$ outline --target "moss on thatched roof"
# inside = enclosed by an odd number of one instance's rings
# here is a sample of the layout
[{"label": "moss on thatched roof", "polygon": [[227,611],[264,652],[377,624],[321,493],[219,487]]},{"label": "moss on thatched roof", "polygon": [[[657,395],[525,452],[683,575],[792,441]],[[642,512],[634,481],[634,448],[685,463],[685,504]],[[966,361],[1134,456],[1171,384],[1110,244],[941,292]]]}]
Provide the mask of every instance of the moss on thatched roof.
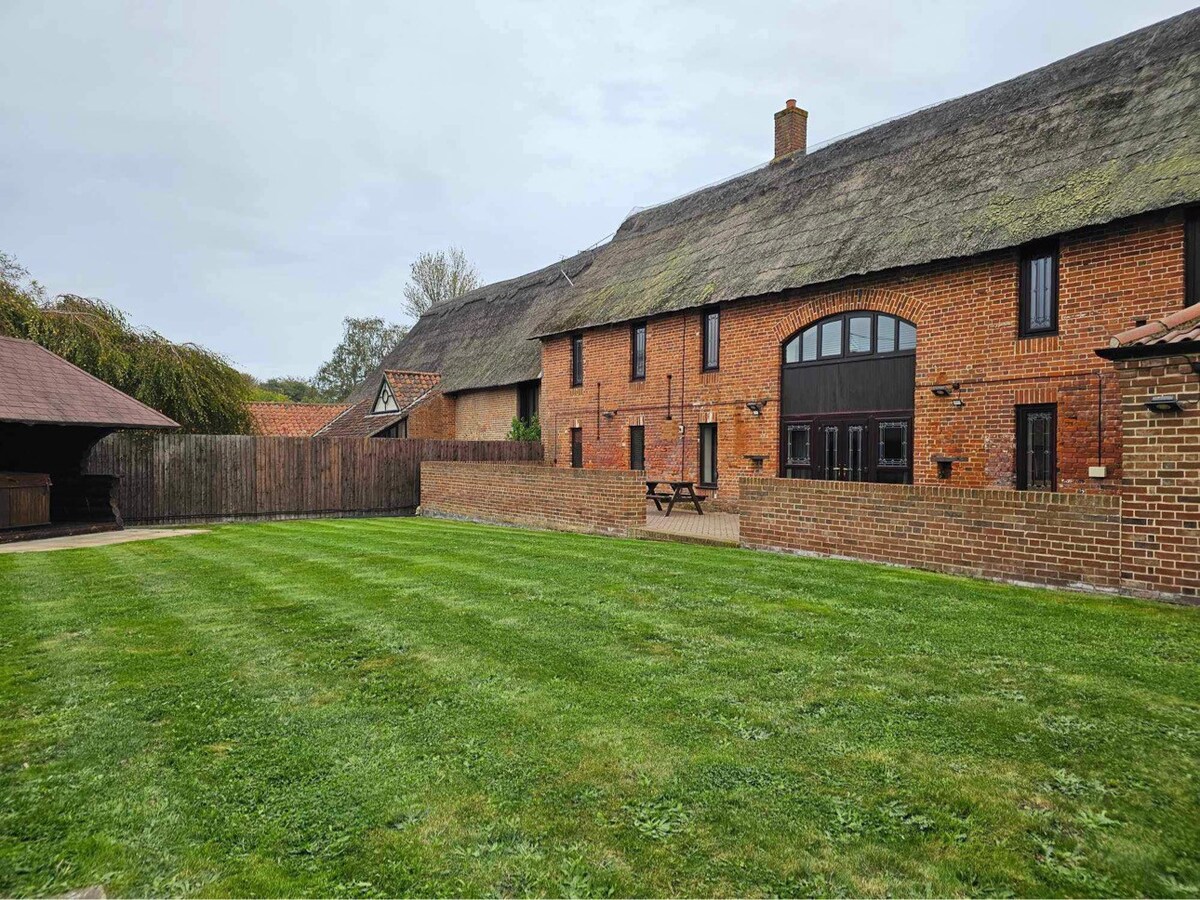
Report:
[{"label": "moss on thatched roof", "polygon": [[809,153],[792,156],[721,184],[629,216],[609,243],[565,262],[554,266],[474,292],[425,314],[385,363],[385,367],[439,370],[446,391],[513,383],[539,376],[540,347],[527,339],[823,283],[852,276],[1014,247],[1030,240],[1200,200],[1200,9],[1105,43],[996,86],[879,125]]}]

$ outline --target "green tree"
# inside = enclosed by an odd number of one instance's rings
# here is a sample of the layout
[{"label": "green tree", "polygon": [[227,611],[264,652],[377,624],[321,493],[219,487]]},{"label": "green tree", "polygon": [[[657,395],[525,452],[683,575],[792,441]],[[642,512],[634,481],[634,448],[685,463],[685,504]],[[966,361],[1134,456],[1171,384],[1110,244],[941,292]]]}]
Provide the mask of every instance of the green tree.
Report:
[{"label": "green tree", "polygon": [[261,388],[267,391],[282,395],[292,402],[301,403],[319,403],[328,402],[328,398],[313,384],[312,380],[298,377],[273,377],[261,383]]},{"label": "green tree", "polygon": [[173,343],[156,332],[135,328],[118,308],[104,301],[67,294],[48,299],[45,291],[14,259],[0,252],[0,334],[32,340],[120,390],[179,422],[185,431],[197,433],[248,433],[250,421],[246,406],[251,390],[242,376],[219,355],[191,343]]},{"label": "green tree", "polygon": [[451,247],[448,251],[428,252],[420,254],[410,269],[410,280],[403,290],[405,311],[417,319],[433,305],[469,292],[482,284],[477,271],[460,248]]},{"label": "green tree", "polygon": [[328,361],[321,365],[312,382],[320,393],[330,400],[337,401],[345,399],[371,371],[379,366],[385,356],[407,331],[407,327],[376,317],[361,318],[345,317],[343,337]]},{"label": "green tree", "polygon": [[261,381],[249,373],[241,373],[250,387],[252,401],[263,402],[321,403],[328,402],[326,397],[312,384],[311,380],[298,377],[276,377]]}]

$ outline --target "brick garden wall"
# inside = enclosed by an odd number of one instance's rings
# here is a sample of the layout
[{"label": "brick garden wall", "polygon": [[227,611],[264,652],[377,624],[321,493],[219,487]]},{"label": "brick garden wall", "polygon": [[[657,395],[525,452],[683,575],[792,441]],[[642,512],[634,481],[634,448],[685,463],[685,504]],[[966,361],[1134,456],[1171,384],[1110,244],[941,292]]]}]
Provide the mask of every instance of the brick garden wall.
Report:
[{"label": "brick garden wall", "polygon": [[740,484],[741,545],[755,549],[788,550],[889,562],[949,573],[1063,586],[1080,586],[1116,590],[1120,585],[1120,498],[1111,495],[1026,492],[1001,490],[790,480],[768,477],[743,477]]},{"label": "brick garden wall", "polygon": [[[1200,378],[1192,369],[1192,362],[1200,362],[1200,355],[1126,361],[1119,364],[1123,404],[1122,414],[1124,451],[1122,561],[1124,588],[1135,592],[1160,593],[1192,599],[1200,598]],[[1178,412],[1155,413],[1147,410],[1143,404],[1153,396],[1175,394],[1184,407]]]},{"label": "brick garden wall", "polygon": [[501,388],[462,392],[455,395],[455,437],[461,440],[504,440],[511,427],[512,419],[517,415],[517,389],[513,386]]},{"label": "brick garden wall", "polygon": [[[957,487],[1011,487],[1014,483],[1015,405],[1033,403],[1057,403],[1059,488],[1063,492],[1119,492],[1121,481],[1121,412],[1116,369],[1093,354],[1114,333],[1183,306],[1182,217],[1177,211],[1145,216],[1061,237],[1059,335],[1028,339],[1018,338],[1018,252],[1014,250],[851,279],[835,284],[722,306],[720,372],[701,373],[701,319],[699,311],[664,315],[648,321],[646,380],[630,380],[630,326],[626,323],[585,331],[583,386],[570,387],[570,336],[555,337],[544,342],[541,414],[547,461],[569,466],[569,428],[583,428],[584,467],[613,469],[629,467],[629,426],[644,424],[648,473],[697,479],[698,422],[718,423],[719,500],[737,500],[738,476],[753,473],[747,454],[765,455],[764,473],[778,474],[780,353],[782,342],[809,323],[832,313],[871,308],[906,317],[918,325],[913,461],[916,484],[938,483],[934,455],[958,456],[949,485]],[[963,408],[930,394],[931,385],[960,382]],[[753,417],[744,404],[764,397],[769,401],[761,417]],[[1089,479],[1087,469],[1098,462],[1109,467],[1106,480]]]},{"label": "brick garden wall", "polygon": [[424,515],[595,534],[626,535],[645,524],[645,484],[634,472],[560,469],[542,465],[506,465],[427,461],[422,464],[420,514]]}]

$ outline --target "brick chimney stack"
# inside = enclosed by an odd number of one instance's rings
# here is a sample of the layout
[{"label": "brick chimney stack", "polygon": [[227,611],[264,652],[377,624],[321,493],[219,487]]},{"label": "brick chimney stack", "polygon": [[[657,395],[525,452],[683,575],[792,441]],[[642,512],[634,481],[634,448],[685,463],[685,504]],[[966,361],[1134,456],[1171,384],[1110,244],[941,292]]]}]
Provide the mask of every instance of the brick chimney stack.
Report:
[{"label": "brick chimney stack", "polygon": [[788,99],[784,109],[774,115],[775,131],[775,148],[774,161],[797,152],[802,153],[806,152],[807,126],[808,111],[797,108],[795,99]]}]

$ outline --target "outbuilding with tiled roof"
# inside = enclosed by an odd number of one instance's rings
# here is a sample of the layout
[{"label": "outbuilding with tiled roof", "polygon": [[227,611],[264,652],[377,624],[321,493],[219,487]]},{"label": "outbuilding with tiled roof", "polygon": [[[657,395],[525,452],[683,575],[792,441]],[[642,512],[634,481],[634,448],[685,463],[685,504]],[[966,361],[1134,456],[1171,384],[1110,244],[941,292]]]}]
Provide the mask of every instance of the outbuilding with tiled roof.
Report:
[{"label": "outbuilding with tiled roof", "polygon": [[39,345],[24,339],[0,337],[0,541],[45,534],[121,528],[120,514],[113,500],[114,479],[110,476],[84,473],[84,466],[94,444],[115,430],[134,429],[167,430],[179,428],[176,422]]}]

